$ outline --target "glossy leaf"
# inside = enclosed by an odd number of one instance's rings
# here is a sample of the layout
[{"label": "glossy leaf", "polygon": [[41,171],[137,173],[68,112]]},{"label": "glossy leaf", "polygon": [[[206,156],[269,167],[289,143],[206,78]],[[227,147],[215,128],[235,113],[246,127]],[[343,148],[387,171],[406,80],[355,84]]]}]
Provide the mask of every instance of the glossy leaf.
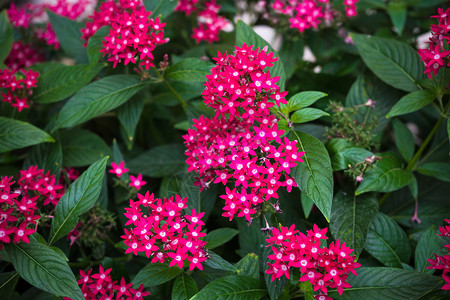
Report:
[{"label": "glossy leaf", "polygon": [[194,295],[198,292],[198,288],[196,282],[187,274],[183,272],[176,279],[173,286],[172,291],[172,300],[188,300]]},{"label": "glossy leaf", "polygon": [[292,171],[292,175],[295,179],[299,189],[309,197],[319,209],[327,220],[330,220],[332,202],[333,198],[333,178],[330,157],[324,145],[317,139],[305,133],[295,131],[299,138],[299,142],[297,145],[300,151],[304,151],[306,153],[301,157],[304,162],[300,162]]},{"label": "glossy leaf", "polygon": [[204,265],[217,270],[228,271],[236,273],[238,272],[238,269],[233,265],[214,252],[210,250],[208,253],[210,257],[205,261],[203,263]]},{"label": "glossy leaf", "polygon": [[381,160],[376,163],[375,167],[364,174],[364,179],[358,187],[355,193],[357,195],[370,191],[385,192],[390,192],[401,188],[409,184],[413,177],[412,172],[404,170],[402,167],[401,161],[393,153],[389,152],[381,155]]},{"label": "glossy leaf", "polygon": [[361,162],[365,159],[372,156],[374,154],[366,149],[355,147],[349,142],[343,139],[336,139],[338,138],[329,140],[325,145],[327,149],[330,154],[332,166],[334,171],[348,169],[348,164],[353,165],[357,163]]},{"label": "glossy leaf", "polygon": [[252,253],[249,253],[239,261],[235,264],[235,267],[239,270],[236,272],[240,275],[247,276],[257,279],[259,279],[260,275],[259,258],[256,254]]},{"label": "glossy leaf", "polygon": [[314,203],[310,197],[308,197],[306,193],[301,193],[301,200],[302,208],[306,219],[307,218],[308,218],[311,212],[314,205]]},{"label": "glossy leaf", "polygon": [[304,123],[309,122],[315,120],[324,116],[329,116],[329,114],[319,109],[313,108],[303,108],[305,109],[296,110],[298,111],[294,112],[290,119],[291,119],[292,122],[297,123]]},{"label": "glossy leaf", "polygon": [[50,103],[62,100],[70,96],[82,88],[92,80],[104,66],[102,64],[88,65],[79,65],[69,66],[61,64],[58,64],[39,76],[37,86],[33,91],[32,100],[41,103]]},{"label": "glossy leaf", "polygon": [[435,98],[434,94],[427,90],[420,90],[408,94],[401,98],[392,108],[388,113],[387,118],[393,117],[395,116],[402,115],[416,111],[424,107],[433,102]]},{"label": "glossy leaf", "polygon": [[56,122],[55,129],[60,128],[71,127],[85,122],[97,116],[116,108],[131,98],[137,92],[149,83],[141,81],[138,76],[124,75],[113,75],[101,79],[86,86],[80,90],[65,104],[60,113]]},{"label": "glossy leaf", "polygon": [[286,113],[292,112],[300,109],[308,107],[313,104],[320,99],[328,95],[326,94],[321,92],[313,91],[303,91],[305,92],[300,92],[294,95],[289,99],[287,104],[284,104],[280,106],[283,112]]},{"label": "glossy leaf", "polygon": [[42,143],[47,142],[54,142],[54,139],[48,134],[44,131],[30,124],[25,122],[7,118],[3,117],[0,117],[0,153],[8,151]]},{"label": "glossy leaf", "polygon": [[3,273],[0,274],[0,293],[4,298],[6,300],[12,299],[11,298],[14,293],[16,285],[19,279],[19,276],[17,272],[13,271],[9,272]]},{"label": "glossy leaf", "polygon": [[13,41],[13,28],[9,21],[6,9],[4,9],[0,14],[0,65],[1,65],[9,54],[11,50]]},{"label": "glossy leaf", "polygon": [[206,75],[210,74],[213,64],[207,61],[201,60],[197,58],[187,58],[171,66],[166,70],[165,75],[166,79],[171,79],[179,81],[194,82],[206,82]]},{"label": "glossy leaf", "polygon": [[223,227],[225,228],[219,228],[207,233],[207,235],[202,239],[207,242],[206,248],[211,249],[213,249],[224,244],[230,240],[239,233],[239,231],[235,229],[231,228],[227,228]]},{"label": "glossy leaf", "polygon": [[164,19],[170,15],[174,10],[177,5],[178,1],[172,0],[144,0],[144,5],[147,11],[151,11],[152,13],[151,18],[155,18],[159,16],[163,17],[160,19]]},{"label": "glossy leaf", "polygon": [[395,267],[402,268],[402,262],[408,263],[411,254],[411,250],[408,238],[402,228],[388,216],[380,212],[372,221],[370,224],[364,249],[384,265],[390,267]]},{"label": "glossy leaf", "polygon": [[263,285],[260,281],[251,277],[235,275],[237,276],[228,276],[220,278],[212,282],[207,285],[189,300],[217,299],[215,300],[258,300],[267,293]]},{"label": "glossy leaf", "polygon": [[38,242],[30,240],[30,243],[12,243],[5,245],[10,259],[15,269],[22,278],[34,286],[47,292],[58,295],[71,298],[74,300],[84,300],[83,295],[72,271],[65,260],[57,253],[47,246]]},{"label": "glossy leaf", "polygon": [[39,166],[39,168],[50,171],[51,174],[56,175],[56,178],[59,178],[60,171],[62,166],[63,157],[62,156],[62,150],[60,142],[57,141],[53,143],[46,143],[37,145],[32,148],[29,155],[29,165],[35,165]]},{"label": "glossy leaf", "polygon": [[424,175],[431,176],[443,181],[450,182],[450,163],[446,162],[430,162],[432,163],[427,163],[420,165],[420,167],[416,170],[420,173]]},{"label": "glossy leaf", "polygon": [[433,269],[427,269],[427,267],[431,266],[427,259],[435,259],[435,255],[445,255],[445,249],[440,241],[438,234],[439,233],[435,226],[432,226],[423,233],[418,242],[416,247],[415,254],[415,269],[419,272],[429,274],[433,274],[435,270]]},{"label": "glossy leaf", "polygon": [[370,222],[374,219],[378,212],[378,205],[376,197],[372,194],[368,194],[358,197],[349,193],[341,192],[334,196],[331,216],[330,229],[335,240],[339,240],[346,243],[349,248],[354,249],[352,255],[359,256],[364,246],[369,227]]},{"label": "glossy leaf", "polygon": [[125,130],[129,140],[131,141],[134,139],[135,131],[143,110],[145,102],[145,98],[143,98],[139,93],[134,96],[128,101],[124,103],[124,104],[117,108],[116,113],[119,120]]},{"label": "glossy leaf", "polygon": [[266,243],[265,241],[266,237],[261,230],[264,226],[259,220],[254,220],[250,225],[244,220],[238,220],[237,224],[238,224],[239,235],[238,236],[240,248],[238,252],[242,257],[249,253],[254,253],[260,257],[264,257],[263,253],[265,248]]},{"label": "glossy leaf", "polygon": [[77,180],[76,180],[71,184],[56,206],[51,228],[49,239],[49,246],[55,242],[60,238],[66,235],[75,228],[78,221],[79,216],[89,210],[95,203],[99,196],[108,157],[106,157],[91,165]]},{"label": "glossy leaf", "polygon": [[329,290],[329,296],[337,300],[353,300],[357,299],[374,300],[384,299],[382,300],[418,299],[437,288],[438,288],[442,281],[437,277],[423,274],[413,271],[393,268],[377,267],[364,267],[356,269],[358,276],[350,275],[347,280],[352,288],[346,288],[341,296],[334,290]]},{"label": "glossy leaf", "polygon": [[191,212],[193,208],[198,212],[205,212],[203,219],[207,220],[213,209],[215,203],[217,199],[217,185],[213,185],[206,189],[201,192],[199,186],[194,185],[196,175],[192,173],[187,173],[183,178],[181,182],[180,189],[180,195],[183,197],[188,197],[187,211]]},{"label": "glossy leaf", "polygon": [[416,51],[405,43],[394,40],[372,36],[368,36],[357,34],[352,34],[351,36],[362,58],[371,71],[377,75],[382,80],[386,83],[396,88],[406,91],[411,92],[418,89],[416,82],[424,77],[424,67]]},{"label": "glossy leaf", "polygon": [[389,15],[398,35],[401,36],[406,22],[407,13],[407,9],[406,4],[407,3],[401,2],[390,1],[388,5],[388,11]]},{"label": "glossy leaf", "polygon": [[396,145],[397,149],[405,160],[407,162],[409,162],[413,156],[414,152],[414,138],[410,130],[398,119],[394,119],[393,125],[395,136]]},{"label": "glossy leaf", "polygon": [[100,51],[104,46],[103,44],[104,38],[108,35],[110,31],[110,27],[108,26],[103,26],[97,30],[94,35],[89,38],[87,48],[87,53],[89,61],[90,64],[94,64],[98,62],[102,54]]},{"label": "glossy leaf", "polygon": [[[254,31],[251,27],[246,24],[241,20],[238,20],[236,24],[236,45],[241,46],[245,43],[248,45],[253,45],[253,51],[257,48],[261,50],[266,46],[268,46],[268,52],[274,52],[274,57],[280,57],[278,53],[272,48],[270,44],[257,34]],[[273,63],[273,67],[270,67],[270,73],[272,77],[281,76],[277,84],[283,92],[285,88],[286,74],[282,63],[279,59],[278,61]]]},{"label": "glossy leaf", "polygon": [[179,267],[175,266],[169,267],[169,263],[148,263],[145,267],[140,270],[132,281],[133,285],[138,286],[142,284],[146,287],[150,287],[164,283],[176,277],[182,271]]}]

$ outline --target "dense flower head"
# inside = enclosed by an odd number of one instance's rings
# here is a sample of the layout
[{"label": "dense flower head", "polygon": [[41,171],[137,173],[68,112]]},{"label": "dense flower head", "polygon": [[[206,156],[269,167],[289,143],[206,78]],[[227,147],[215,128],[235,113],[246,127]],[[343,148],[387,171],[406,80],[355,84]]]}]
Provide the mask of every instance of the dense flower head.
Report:
[{"label": "dense flower head", "polygon": [[32,93],[32,88],[36,86],[39,73],[31,70],[26,70],[22,69],[14,71],[7,69],[0,69],[0,88],[4,88],[6,91],[1,93],[2,98],[2,102],[10,103],[12,107],[16,107],[19,112],[26,108],[29,108],[28,98]]},{"label": "dense flower head", "polygon": [[277,119],[268,108],[288,101],[284,98],[288,92],[282,92],[276,83],[280,77],[273,77],[263,69],[272,66],[277,59],[265,49],[255,49],[245,44],[241,47],[237,47],[233,55],[219,53],[211,75],[207,75],[206,87],[203,93],[204,103],[217,111],[213,118],[202,117],[194,121],[194,129],[189,129],[185,138],[188,171],[195,171],[199,176],[196,184],[204,189],[212,182],[225,184],[230,183],[231,187],[226,187],[226,195],[219,196],[225,200],[224,216],[233,219],[235,215],[246,218],[249,222],[262,203],[278,196],[277,191],[279,187],[286,186],[289,192],[296,183],[289,173],[301,160],[303,152],[299,152],[295,141],[289,141],[286,137],[281,138],[285,131],[278,129]]},{"label": "dense flower head", "polygon": [[20,41],[15,41],[17,42],[13,42],[11,50],[8,56],[5,61],[5,65],[10,69],[14,71],[18,70],[22,68],[29,68],[33,65],[37,63],[45,61],[45,57],[36,49],[32,45],[24,43]]},{"label": "dense flower head", "polygon": [[9,177],[5,176],[0,178],[0,250],[4,244],[12,242],[17,243],[21,241],[28,243],[30,239],[27,237],[36,231],[37,222],[40,218],[39,210],[46,206],[50,206],[51,211],[55,207],[59,200],[65,192],[62,185],[56,182],[54,175],[51,175],[49,171],[45,173],[43,169],[40,169],[36,166],[31,166],[25,170],[21,170],[17,181],[13,181],[13,177]]},{"label": "dense flower head", "polygon": [[288,227],[281,226],[279,230],[275,228],[272,231],[272,235],[266,240],[274,253],[267,257],[274,262],[268,263],[269,269],[264,272],[271,275],[271,281],[278,279],[283,275],[290,279],[290,267],[298,268],[302,275],[298,281],[309,281],[313,286],[314,291],[318,291],[320,293],[314,297],[317,299],[331,299],[327,294],[328,288],[337,288],[338,293],[342,295],[343,289],[351,286],[346,280],[350,272],[357,276],[355,269],[361,266],[355,262],[355,256],[351,256],[352,250],[338,240],[330,243],[328,247],[321,246],[321,240],[328,239],[326,235],[327,229],[321,229],[314,224],[313,229],[307,231],[306,235],[295,229],[295,225]]},{"label": "dense flower head", "polygon": [[[428,262],[432,265],[427,267],[427,269],[432,269],[443,270],[442,276],[446,283],[442,288],[444,290],[450,290],[450,274],[449,276],[450,270],[450,244],[444,246],[447,250],[447,255],[439,255],[435,254],[435,259],[428,259]],[[444,236],[450,239],[450,224],[450,220],[445,220],[449,225],[439,227],[439,232],[440,232],[439,236]]]},{"label": "dense flower head", "polygon": [[121,236],[124,240],[127,249],[125,253],[132,253],[136,255],[141,252],[145,254],[148,258],[152,258],[151,263],[162,262],[170,259],[170,266],[176,265],[180,268],[183,268],[184,262],[188,262],[190,271],[196,268],[203,270],[202,264],[207,258],[207,251],[203,248],[207,243],[199,239],[207,234],[200,232],[204,223],[201,219],[205,213],[199,213],[194,209],[188,214],[182,213],[187,207],[187,198],[182,198],[178,196],[163,199],[155,198],[154,194],[147,192],[143,195],[138,193],[138,201],[130,200],[130,206],[125,208],[126,212],[125,215],[128,220],[124,225],[131,225],[131,229],[125,229],[125,235]]},{"label": "dense flower head", "polygon": [[[95,300],[99,299],[106,300],[115,300],[113,299],[122,300],[142,300],[144,296],[150,295],[150,292],[143,291],[144,287],[142,283],[138,289],[133,288],[133,283],[126,283],[125,278],[121,278],[120,282],[113,281],[111,275],[112,268],[107,269],[105,270],[100,264],[98,273],[92,274],[92,268],[85,272],[80,269],[80,278],[77,283],[81,286],[81,290],[85,299],[88,300]],[[64,300],[69,300],[72,298],[65,297]]]},{"label": "dense flower head", "polygon": [[450,50],[446,50],[450,48],[450,8],[448,8],[444,11],[445,10],[438,8],[438,15],[432,16],[432,18],[437,18],[439,23],[431,25],[432,36],[429,39],[429,49],[419,49],[418,52],[421,58],[425,65],[425,72],[430,79],[432,72],[434,76],[436,76],[440,68],[446,66],[446,67],[450,66]]}]

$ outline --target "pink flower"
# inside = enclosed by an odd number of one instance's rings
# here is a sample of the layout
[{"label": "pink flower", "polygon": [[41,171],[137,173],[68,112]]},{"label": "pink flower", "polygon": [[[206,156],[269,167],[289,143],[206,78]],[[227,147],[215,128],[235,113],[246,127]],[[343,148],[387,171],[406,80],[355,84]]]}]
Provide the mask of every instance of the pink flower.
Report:
[{"label": "pink flower", "polygon": [[118,165],[113,162],[111,164],[113,169],[109,170],[110,173],[115,174],[118,176],[116,177],[121,177],[121,175],[129,171],[129,169],[125,168],[125,162],[123,161]]},{"label": "pink flower", "polygon": [[133,175],[130,175],[130,181],[131,181],[129,185],[130,187],[134,187],[139,190],[142,186],[144,186],[147,182],[142,180],[142,174],[138,174],[135,178]]}]

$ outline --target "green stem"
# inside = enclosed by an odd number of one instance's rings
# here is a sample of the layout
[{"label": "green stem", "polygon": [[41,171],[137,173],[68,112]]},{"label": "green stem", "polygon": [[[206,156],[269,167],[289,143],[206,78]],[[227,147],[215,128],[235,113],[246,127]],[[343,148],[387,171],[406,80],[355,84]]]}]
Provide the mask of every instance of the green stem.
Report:
[{"label": "green stem", "polygon": [[185,109],[186,103],[181,97],[175,90],[165,79],[161,74],[156,68],[153,68],[156,73],[158,77],[162,82],[170,91],[179,101],[184,109]]}]

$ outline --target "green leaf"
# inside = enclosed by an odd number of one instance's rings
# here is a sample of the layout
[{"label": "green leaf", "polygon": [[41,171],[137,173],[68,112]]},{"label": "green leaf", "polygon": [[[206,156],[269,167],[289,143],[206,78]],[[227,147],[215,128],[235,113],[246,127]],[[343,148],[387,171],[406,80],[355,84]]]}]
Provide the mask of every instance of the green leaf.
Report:
[{"label": "green leaf", "polygon": [[116,113],[119,120],[125,130],[129,140],[132,141],[134,138],[136,128],[141,116],[144,106],[145,102],[145,98],[140,97],[140,92],[134,96],[128,101],[116,109]]},{"label": "green leaf", "polygon": [[110,27],[108,26],[103,26],[96,31],[94,35],[89,38],[87,48],[87,53],[89,61],[90,64],[94,64],[98,62],[103,54],[99,51],[104,47],[103,43],[104,39],[108,35],[110,31]]},{"label": "green leaf", "polygon": [[379,212],[370,224],[369,229],[364,247],[364,249],[379,261],[385,265],[384,266],[402,268],[402,262],[407,263],[409,262],[411,251],[408,238],[402,228],[398,224],[385,214]]},{"label": "green leaf", "polygon": [[339,240],[346,243],[349,248],[354,249],[352,255],[359,256],[363,248],[369,228],[370,222],[374,219],[378,212],[378,202],[374,194],[368,194],[358,197],[349,193],[341,192],[334,196],[331,217],[330,230],[335,240]]},{"label": "green leaf", "polygon": [[357,299],[374,300],[398,300],[402,299],[407,300],[414,299],[418,299],[435,289],[441,284],[441,280],[437,277],[423,274],[413,271],[393,268],[377,267],[364,267],[356,269],[358,276],[350,274],[347,280],[352,288],[346,288],[341,296],[334,290],[329,290],[329,296],[337,300],[353,300]]},{"label": "green leaf", "polygon": [[283,106],[285,105],[286,107],[286,113],[292,112],[309,106],[313,104],[320,99],[328,95],[326,94],[321,92],[313,91],[307,91],[305,92],[300,92],[294,95],[289,99],[287,104],[282,105],[280,106],[283,111]]},{"label": "green leaf", "polygon": [[388,118],[400,115],[408,114],[409,113],[414,112],[432,103],[436,96],[431,92],[427,90],[419,90],[408,94],[402,97],[392,108],[389,112],[386,117]]},{"label": "green leaf", "polygon": [[407,10],[406,3],[393,1],[390,1],[388,5],[388,11],[389,15],[398,35],[401,36],[406,22],[407,12]]},{"label": "green leaf", "polygon": [[166,79],[171,79],[179,81],[194,82],[206,82],[206,77],[211,71],[211,69],[214,65],[207,61],[201,60],[197,58],[186,58],[181,61],[171,66],[166,70],[165,75]]},{"label": "green leaf", "polygon": [[352,34],[351,36],[362,58],[371,71],[375,73],[378,77],[386,83],[396,88],[406,91],[411,92],[418,89],[416,82],[424,77],[424,67],[416,51],[408,45],[400,41],[372,36],[368,36],[357,34]]},{"label": "green leaf", "polygon": [[188,300],[199,291],[196,283],[190,276],[183,272],[176,279],[173,286],[172,291],[172,300]]},{"label": "green leaf", "polygon": [[0,153],[46,142],[54,142],[54,139],[50,135],[38,128],[28,123],[16,120],[3,117],[0,117]]},{"label": "green leaf", "polygon": [[417,170],[420,173],[424,175],[431,176],[443,181],[450,182],[450,163],[446,162],[432,162],[430,163],[426,163],[421,165]]},{"label": "green leaf", "polygon": [[33,147],[30,152],[29,157],[29,165],[36,165],[40,168],[50,172],[51,174],[56,175],[58,179],[62,165],[63,158],[62,155],[62,150],[60,142],[56,141],[55,143],[50,143],[40,144]]},{"label": "green leaf", "polygon": [[101,137],[90,131],[81,129],[73,129],[69,130],[60,131],[60,136],[63,154],[63,162],[64,166],[80,167],[89,165],[110,154],[110,149]]},{"label": "green leaf", "polygon": [[[447,121],[447,130],[449,142],[450,144],[450,118],[448,118]],[[450,155],[450,151],[449,149],[449,153]]]},{"label": "green leaf", "polygon": [[396,145],[397,149],[402,156],[406,162],[409,162],[413,156],[415,147],[414,142],[414,138],[410,130],[398,119],[393,119],[393,126],[395,135]]},{"label": "green leaf", "polygon": [[127,162],[128,168],[134,173],[139,173],[151,177],[163,177],[176,175],[184,172],[186,167],[185,162],[185,146],[178,144],[170,144],[153,148],[150,150]]},{"label": "green leaf", "polygon": [[90,84],[81,89],[72,97],[68,101],[61,110],[55,125],[55,129],[60,128],[71,127],[85,122],[93,118],[109,111],[121,105],[131,98],[136,93],[150,82],[144,82],[140,80],[139,76],[125,75],[113,75],[101,79]]},{"label": "green leaf", "polygon": [[445,248],[441,245],[439,237],[437,234],[439,233],[436,229],[434,225],[429,228],[423,233],[418,242],[416,247],[415,254],[415,269],[419,272],[429,274],[433,274],[435,269],[427,269],[428,266],[432,266],[428,263],[428,259],[433,259],[435,258],[434,254],[441,255],[445,255]]},{"label": "green leaf", "polygon": [[286,72],[286,78],[289,79],[294,73],[298,62],[302,61],[304,45],[303,40],[299,39],[295,41],[289,40],[284,40],[282,46],[279,52],[280,57],[283,63],[283,66]]},{"label": "green leaf", "polygon": [[297,123],[304,123],[315,120],[324,116],[329,116],[329,114],[319,109],[313,108],[305,108],[303,109],[297,110],[290,118],[292,122]]},{"label": "green leaf", "polygon": [[161,15],[163,19],[167,18],[174,10],[177,5],[178,1],[172,0],[144,0],[144,4],[146,11],[151,11],[152,13],[151,17],[153,18],[157,17]]},{"label": "green leaf", "polygon": [[266,263],[270,262],[273,263],[273,261],[268,259],[268,256],[273,253],[270,247],[266,247],[264,250],[264,256],[263,254],[264,260],[263,267],[264,275],[264,279],[268,290],[269,296],[271,300],[278,300],[288,282],[288,279],[284,276],[281,277],[280,280],[276,279],[277,280],[272,281],[272,275],[270,274],[265,273],[265,270],[269,269],[268,268],[268,264]]},{"label": "green leaf", "polygon": [[187,211],[194,209],[198,212],[205,212],[203,219],[207,220],[213,209],[217,198],[218,189],[217,185],[212,185],[207,189],[201,191],[199,186],[194,185],[196,175],[193,173],[187,173],[183,178],[181,182],[180,191],[180,197],[188,197],[187,207]]},{"label": "green leaf", "polygon": [[204,265],[217,270],[230,271],[230,272],[237,273],[238,269],[233,265],[214,252],[210,250],[208,251],[209,257],[207,260],[203,262]]},{"label": "green leaf", "polygon": [[34,286],[40,289],[53,294],[71,298],[74,300],[84,300],[83,295],[72,271],[65,260],[57,253],[47,246],[36,241],[30,240],[30,243],[12,243],[5,245],[10,259],[15,269],[21,277]]},{"label": "green leaf", "polygon": [[82,34],[80,30],[84,27],[84,24],[71,20],[68,18],[59,15],[49,10],[46,11],[52,25],[54,31],[62,48],[67,55],[76,59],[80,63],[87,63],[88,59],[87,58],[86,50],[83,46],[83,41],[81,38]]},{"label": "green leaf", "polygon": [[238,270],[237,272],[239,275],[251,277],[257,279],[261,278],[260,277],[260,273],[259,258],[256,254],[252,253],[249,253],[239,261],[235,264],[235,266]]},{"label": "green leaf", "polygon": [[355,147],[349,142],[344,139],[339,139],[335,138],[328,141],[325,145],[330,155],[331,159],[331,163],[334,171],[337,171],[347,169],[349,164],[352,165],[363,161],[368,157],[370,157],[374,154],[366,149]]},{"label": "green leaf", "polygon": [[308,218],[311,212],[314,205],[314,204],[313,200],[309,197],[308,197],[306,193],[301,193],[301,203],[305,218]]},{"label": "green leaf", "polygon": [[50,103],[62,100],[70,96],[82,88],[92,80],[104,66],[102,64],[88,65],[81,65],[69,66],[61,64],[58,64],[38,77],[38,82],[37,87],[33,90],[32,100],[41,103]]},{"label": "green leaf", "polygon": [[199,292],[190,299],[191,300],[213,299],[218,300],[257,300],[264,296],[267,292],[264,288],[262,282],[251,277],[236,275],[232,276],[228,276],[220,278],[208,284]]},{"label": "green leaf", "polygon": [[[273,52],[275,57],[280,57],[280,55],[272,48],[270,44],[257,34],[254,31],[251,27],[246,24],[241,20],[238,20],[236,24],[236,45],[241,46],[245,43],[250,46],[251,45],[253,46],[253,50],[258,47],[261,51],[265,46],[268,46],[268,53]],[[286,74],[282,62],[279,60],[273,63],[273,67],[269,68],[270,73],[272,77],[281,76],[277,84],[282,92],[285,88]]]},{"label": "green leaf", "polygon": [[140,270],[132,281],[133,285],[138,286],[142,284],[146,287],[149,287],[161,284],[171,280],[181,273],[182,270],[176,266],[169,267],[169,263],[148,263],[145,267]]},{"label": "green leaf", "polygon": [[392,152],[388,152],[381,155],[382,159],[376,163],[374,169],[368,170],[364,175],[364,179],[358,187],[355,193],[357,195],[370,191],[385,192],[389,192],[397,190],[407,185],[411,182],[413,176],[411,171],[407,171],[402,168],[402,164],[399,158],[395,156]]},{"label": "green leaf", "polygon": [[2,64],[9,54],[11,50],[13,41],[13,29],[9,21],[6,9],[4,9],[0,14],[0,65]]},{"label": "green leaf", "polygon": [[10,271],[12,272],[1,273],[0,276],[0,294],[3,295],[4,299],[7,300],[11,299],[11,298],[14,293],[16,285],[18,281],[19,277],[18,273],[14,271]]},{"label": "green leaf", "polygon": [[207,242],[206,248],[211,249],[213,249],[224,244],[229,241],[235,236],[239,233],[239,231],[235,229],[231,228],[220,228],[210,232],[205,236],[203,240]]},{"label": "green leaf", "polygon": [[238,252],[242,257],[249,253],[255,253],[260,257],[264,257],[263,252],[265,248],[266,243],[265,241],[266,237],[260,229],[265,226],[261,224],[260,219],[257,219],[252,221],[250,225],[244,220],[238,220],[237,224],[238,224],[239,235],[238,236],[240,248]]},{"label": "green leaf", "polygon": [[300,162],[292,171],[292,176],[294,177],[299,189],[309,197],[319,209],[327,220],[328,222],[330,219],[332,202],[333,198],[333,177],[330,158],[325,146],[317,139],[305,133],[295,131],[299,142],[298,146],[300,151],[304,151],[306,153],[301,157],[304,162]]},{"label": "green leaf", "polygon": [[79,216],[92,208],[99,196],[108,157],[106,157],[91,165],[77,180],[75,180],[69,187],[69,188],[59,201],[55,209],[54,217],[52,223],[49,240],[49,246],[60,238],[68,234],[76,226]]}]

